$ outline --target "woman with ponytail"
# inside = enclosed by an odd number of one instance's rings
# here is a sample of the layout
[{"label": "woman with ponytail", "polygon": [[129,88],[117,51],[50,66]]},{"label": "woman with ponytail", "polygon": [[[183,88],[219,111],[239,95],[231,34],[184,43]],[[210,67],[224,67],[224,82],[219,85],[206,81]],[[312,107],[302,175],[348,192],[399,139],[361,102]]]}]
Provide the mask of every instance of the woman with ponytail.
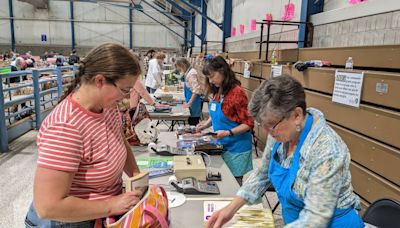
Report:
[{"label": "woman with ponytail", "polygon": [[123,172],[132,177],[139,172],[134,156],[121,131],[121,120],[117,106],[117,103],[130,94],[141,71],[138,59],[122,46],[117,44],[107,43],[94,48],[80,64],[76,79],[61,101],[42,123],[37,139],[38,151],[37,169],[34,182],[34,192],[33,203],[30,208],[25,221],[26,227],[93,227],[96,219],[125,213],[138,202],[142,193],[137,191],[122,194],[122,176]]}]

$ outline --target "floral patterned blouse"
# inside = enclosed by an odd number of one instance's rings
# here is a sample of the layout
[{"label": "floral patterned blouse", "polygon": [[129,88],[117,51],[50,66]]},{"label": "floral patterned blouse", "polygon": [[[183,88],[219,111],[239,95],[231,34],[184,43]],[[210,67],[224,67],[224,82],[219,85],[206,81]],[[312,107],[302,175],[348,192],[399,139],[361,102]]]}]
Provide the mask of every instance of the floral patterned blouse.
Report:
[{"label": "floral patterned blouse", "polygon": [[[305,140],[300,152],[299,170],[293,185],[293,190],[303,201],[305,205],[297,220],[284,227],[327,227],[334,212],[335,208],[344,209],[351,207],[360,208],[360,204],[358,196],[353,191],[349,167],[350,163],[350,154],[346,145],[335,131],[328,126],[322,112],[314,108],[310,108],[306,110],[318,119]],[[237,193],[237,195],[245,199],[250,204],[258,203],[266,190],[269,183],[268,171],[271,152],[276,140],[268,135],[267,143],[263,155],[261,167],[253,171]],[[281,144],[277,152],[281,165],[286,168],[290,167],[292,156],[285,157],[287,145]]]},{"label": "floral patterned blouse", "polygon": [[[244,124],[248,125],[252,130],[254,126],[254,122],[253,118],[249,115],[248,108],[248,99],[246,93],[240,85],[234,87],[226,94],[222,103],[222,111],[227,118],[232,121],[236,122],[240,124]],[[221,96],[215,96],[215,100],[219,102]]]}]

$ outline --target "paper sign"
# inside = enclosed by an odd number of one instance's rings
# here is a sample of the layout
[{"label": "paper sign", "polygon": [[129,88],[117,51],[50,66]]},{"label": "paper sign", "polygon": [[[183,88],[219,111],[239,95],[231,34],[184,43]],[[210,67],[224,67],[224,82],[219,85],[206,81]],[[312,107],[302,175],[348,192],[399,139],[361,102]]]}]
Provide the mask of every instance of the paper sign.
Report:
[{"label": "paper sign", "polygon": [[41,34],[41,41],[46,42],[47,40],[47,35],[45,34]]},{"label": "paper sign", "polygon": [[332,99],[333,102],[339,103],[359,108],[363,81],[364,72],[360,73],[340,72],[337,70],[335,74],[335,81]]},{"label": "paper sign", "polygon": [[250,78],[250,64],[247,62],[244,63],[244,68],[243,77],[246,78]]},{"label": "paper sign", "polygon": [[284,6],[284,10],[283,14],[281,18],[282,20],[289,21],[293,19],[295,15],[295,5],[293,3],[289,3]]},{"label": "paper sign", "polygon": [[[272,13],[267,13],[265,19],[265,20],[269,22],[273,20]],[[264,24],[264,27],[267,27],[267,24]]]},{"label": "paper sign", "polygon": [[360,3],[365,2],[368,0],[349,0],[347,1],[351,4],[357,4]]},{"label": "paper sign", "polygon": [[236,36],[236,27],[232,27],[231,37],[232,35],[232,37]]},{"label": "paper sign", "polygon": [[240,24],[240,35],[243,35],[244,34],[245,26],[242,24]]},{"label": "paper sign", "polygon": [[252,31],[256,31],[256,19],[252,19],[251,22],[250,30]]},{"label": "paper sign", "polygon": [[282,65],[272,65],[271,68],[271,76],[273,77],[277,77],[282,75]]}]

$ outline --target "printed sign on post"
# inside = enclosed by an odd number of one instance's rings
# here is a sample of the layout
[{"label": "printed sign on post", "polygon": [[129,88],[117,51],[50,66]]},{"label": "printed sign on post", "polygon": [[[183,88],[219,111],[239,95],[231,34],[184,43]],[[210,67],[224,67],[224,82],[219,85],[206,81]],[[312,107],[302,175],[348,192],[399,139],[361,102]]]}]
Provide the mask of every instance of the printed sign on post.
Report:
[{"label": "printed sign on post", "polygon": [[41,34],[41,40],[42,42],[46,42],[47,40],[47,35],[45,34]]},{"label": "printed sign on post", "polygon": [[271,68],[271,76],[273,77],[277,77],[282,75],[282,65],[272,65]]},{"label": "printed sign on post", "polygon": [[364,72],[359,73],[341,72],[337,70],[335,74],[335,81],[332,99],[333,102],[339,103],[359,108],[361,95],[363,80]]},{"label": "printed sign on post", "polygon": [[247,62],[244,63],[244,68],[243,77],[246,78],[250,78],[250,64]]}]

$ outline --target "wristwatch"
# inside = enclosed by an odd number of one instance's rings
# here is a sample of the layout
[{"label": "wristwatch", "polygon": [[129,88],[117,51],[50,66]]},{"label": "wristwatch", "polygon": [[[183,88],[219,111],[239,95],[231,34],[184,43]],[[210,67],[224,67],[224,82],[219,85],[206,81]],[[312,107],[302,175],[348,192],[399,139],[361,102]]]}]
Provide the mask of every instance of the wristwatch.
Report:
[{"label": "wristwatch", "polygon": [[233,136],[234,134],[231,129],[227,131],[229,131],[229,136]]}]

